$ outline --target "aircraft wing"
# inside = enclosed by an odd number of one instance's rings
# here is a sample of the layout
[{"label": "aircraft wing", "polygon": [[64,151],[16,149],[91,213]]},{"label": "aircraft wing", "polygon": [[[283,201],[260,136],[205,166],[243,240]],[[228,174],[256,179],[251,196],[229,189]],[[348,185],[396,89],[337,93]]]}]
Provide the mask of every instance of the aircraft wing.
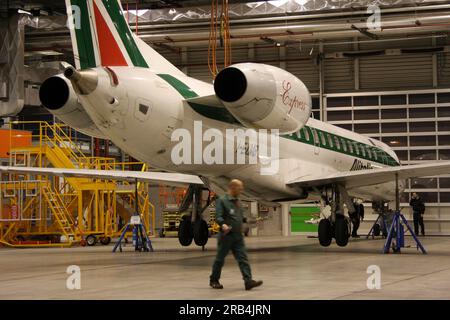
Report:
[{"label": "aircraft wing", "polygon": [[41,174],[48,175],[53,175],[68,178],[86,178],[110,180],[125,181],[134,181],[137,179],[142,182],[158,182],[170,185],[197,184],[203,184],[202,180],[197,176],[193,175],[176,173],[156,172],[125,171],[111,170],[72,169],[58,168],[17,167],[7,166],[0,166],[0,172],[18,174],[30,174],[37,175]]},{"label": "aircraft wing", "polygon": [[396,174],[400,180],[411,178],[429,176],[434,176],[444,174],[450,174],[450,161],[439,161],[413,165],[361,170],[357,171],[347,171],[321,176],[308,176],[293,180],[288,182],[288,185],[305,188],[312,187],[317,187],[332,184],[342,184],[348,189],[349,189],[380,184],[396,180]]}]

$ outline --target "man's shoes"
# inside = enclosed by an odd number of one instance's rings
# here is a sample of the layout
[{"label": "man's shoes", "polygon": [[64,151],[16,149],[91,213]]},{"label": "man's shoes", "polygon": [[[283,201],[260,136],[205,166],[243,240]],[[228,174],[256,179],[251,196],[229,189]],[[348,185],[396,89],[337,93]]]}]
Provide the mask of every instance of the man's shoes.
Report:
[{"label": "man's shoes", "polygon": [[356,234],[354,234],[353,233],[352,238],[360,238],[360,236]]},{"label": "man's shoes", "polygon": [[210,286],[214,289],[223,289],[223,285],[219,283],[221,282],[217,281],[210,281]]},{"label": "man's shoes", "polygon": [[263,281],[260,281],[250,280],[245,282],[245,290],[250,290],[256,287],[258,287],[262,285],[263,283]]}]

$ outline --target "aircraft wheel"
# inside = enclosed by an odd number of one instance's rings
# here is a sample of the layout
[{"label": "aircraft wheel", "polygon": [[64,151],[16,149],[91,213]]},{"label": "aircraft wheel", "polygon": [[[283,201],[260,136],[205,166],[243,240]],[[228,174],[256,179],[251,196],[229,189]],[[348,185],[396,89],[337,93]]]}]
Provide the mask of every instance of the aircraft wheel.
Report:
[{"label": "aircraft wheel", "polygon": [[348,220],[344,217],[340,218],[337,218],[335,222],[335,237],[337,245],[342,247],[347,245],[348,244],[349,236],[350,236]]},{"label": "aircraft wheel", "polygon": [[326,247],[330,245],[332,241],[332,227],[331,223],[329,219],[321,219],[319,223],[318,230],[318,236],[320,245]]},{"label": "aircraft wheel", "polygon": [[102,245],[106,245],[110,244],[111,240],[111,237],[104,237],[100,239],[100,241]]},{"label": "aircraft wheel", "polygon": [[373,235],[376,236],[380,236],[381,232],[381,227],[378,223],[374,225],[373,230]]},{"label": "aircraft wheel", "polygon": [[207,224],[205,220],[202,219],[195,221],[193,230],[194,232],[194,241],[196,245],[200,246],[204,246],[208,242],[209,234],[209,229]]},{"label": "aircraft wheel", "polygon": [[179,241],[182,246],[188,246],[192,243],[193,237],[192,225],[191,221],[189,217],[183,217],[179,224],[178,237]]},{"label": "aircraft wheel", "polygon": [[97,238],[93,235],[90,235],[86,237],[86,244],[89,246],[95,246],[97,242]]}]

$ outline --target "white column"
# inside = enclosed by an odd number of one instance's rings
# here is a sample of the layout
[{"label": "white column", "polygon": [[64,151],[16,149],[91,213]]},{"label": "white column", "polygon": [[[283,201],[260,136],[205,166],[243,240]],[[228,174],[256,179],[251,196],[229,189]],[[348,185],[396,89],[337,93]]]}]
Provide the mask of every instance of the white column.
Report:
[{"label": "white column", "polygon": [[282,236],[289,236],[291,233],[290,208],[290,204],[283,203],[281,206],[281,222],[282,232]]}]

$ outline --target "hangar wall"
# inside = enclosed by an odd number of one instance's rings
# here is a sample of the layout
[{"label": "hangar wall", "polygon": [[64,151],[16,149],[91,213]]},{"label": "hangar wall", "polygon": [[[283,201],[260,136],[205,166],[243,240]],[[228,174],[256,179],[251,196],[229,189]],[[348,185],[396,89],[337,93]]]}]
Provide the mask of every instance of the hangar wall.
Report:
[{"label": "hangar wall", "polygon": [[[280,43],[279,46],[269,43],[241,45],[233,47],[233,63],[249,61],[264,63],[284,68],[303,80],[313,95],[314,116],[334,124],[386,142],[395,149],[404,164],[420,163],[425,160],[450,159],[450,52],[431,49],[448,45],[448,38],[435,35],[391,41],[372,41],[365,39],[352,39],[298,44]],[[425,198],[427,205],[426,221],[429,234],[450,234],[450,175],[439,178],[412,179],[407,183],[408,187],[402,195],[402,206],[407,207],[411,191],[417,191]],[[162,49],[160,52],[189,75],[208,82],[212,80],[205,58],[207,54],[207,47],[185,47],[179,53]],[[370,221],[376,218],[373,214],[362,228],[370,228]],[[349,57],[346,53],[352,51],[361,53]]]}]

